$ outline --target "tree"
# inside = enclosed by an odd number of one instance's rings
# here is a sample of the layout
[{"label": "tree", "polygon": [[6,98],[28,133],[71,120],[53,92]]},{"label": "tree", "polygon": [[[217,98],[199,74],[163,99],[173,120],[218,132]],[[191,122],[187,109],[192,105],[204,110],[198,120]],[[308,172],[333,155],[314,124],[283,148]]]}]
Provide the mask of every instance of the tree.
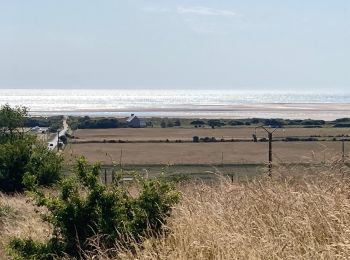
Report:
[{"label": "tree", "polygon": [[68,141],[67,134],[65,135],[61,135],[59,138],[61,142],[62,140],[63,144],[65,144],[66,145]]},{"label": "tree", "polygon": [[9,138],[10,142],[14,141],[16,135],[21,135],[22,133],[18,130],[24,125],[25,117],[28,115],[26,107],[17,107],[13,108],[8,104],[6,104],[0,107],[0,142],[6,142]]},{"label": "tree", "polygon": [[202,120],[195,120],[193,121],[189,124],[196,126],[200,126],[205,125],[205,122]]},{"label": "tree", "polygon": [[264,119],[263,124],[266,125],[273,127],[280,127],[284,126],[285,123],[283,119]]},{"label": "tree", "polygon": [[178,126],[177,127],[181,126],[181,121],[178,119],[177,118],[174,122],[174,126]]},{"label": "tree", "polygon": [[321,126],[325,124],[325,121],[323,120],[319,120],[305,119],[307,120],[303,120],[301,123],[301,125],[310,126]]},{"label": "tree", "polygon": [[21,128],[27,115],[27,109],[24,107],[20,107],[12,108],[8,105],[3,105],[0,110],[0,127],[1,131],[0,146],[0,191],[9,192],[19,192],[23,191],[24,187],[23,181],[26,175],[33,175],[37,178],[40,185],[48,186],[56,182],[60,177],[62,162],[63,160],[61,156],[48,149],[46,145],[37,140],[36,136],[30,133],[25,133]]},{"label": "tree", "polygon": [[87,116],[79,118],[69,117],[68,123],[72,129],[103,129],[114,128],[125,127],[125,125],[124,125],[115,118],[91,118]]},{"label": "tree", "polygon": [[220,121],[222,120],[211,119],[213,120],[208,120],[208,125],[212,127],[212,128],[224,126],[226,124]]},{"label": "tree", "polygon": [[161,124],[161,128],[166,128],[167,126],[166,122],[163,120],[162,119],[160,126]]},{"label": "tree", "polygon": [[244,122],[236,120],[232,120],[228,122],[229,125],[234,126],[240,126],[244,125]]}]

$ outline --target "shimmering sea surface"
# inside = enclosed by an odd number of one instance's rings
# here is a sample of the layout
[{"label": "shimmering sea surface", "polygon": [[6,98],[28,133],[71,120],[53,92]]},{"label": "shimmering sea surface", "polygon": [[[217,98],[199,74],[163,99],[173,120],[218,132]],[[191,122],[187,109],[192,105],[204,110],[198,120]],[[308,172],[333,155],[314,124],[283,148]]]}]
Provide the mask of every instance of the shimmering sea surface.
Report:
[{"label": "shimmering sea surface", "polygon": [[0,104],[23,105],[29,107],[31,115],[55,115],[59,114],[72,115],[111,116],[123,117],[135,112],[141,116],[158,116],[200,118],[245,118],[249,117],[282,118],[298,118],[333,119],[343,117],[350,117],[350,93],[302,93],[267,91],[198,90],[121,90],[101,89],[95,90],[83,89],[0,89]]}]

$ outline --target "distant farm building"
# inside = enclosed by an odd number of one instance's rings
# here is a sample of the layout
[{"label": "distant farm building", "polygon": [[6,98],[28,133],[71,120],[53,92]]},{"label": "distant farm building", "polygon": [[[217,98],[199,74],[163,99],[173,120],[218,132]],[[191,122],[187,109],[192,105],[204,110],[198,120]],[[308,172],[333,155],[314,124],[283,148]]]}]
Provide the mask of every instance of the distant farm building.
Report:
[{"label": "distant farm building", "polygon": [[143,120],[139,118],[134,114],[130,114],[132,115],[126,120],[128,125],[128,127],[137,128],[146,127],[146,122]]}]

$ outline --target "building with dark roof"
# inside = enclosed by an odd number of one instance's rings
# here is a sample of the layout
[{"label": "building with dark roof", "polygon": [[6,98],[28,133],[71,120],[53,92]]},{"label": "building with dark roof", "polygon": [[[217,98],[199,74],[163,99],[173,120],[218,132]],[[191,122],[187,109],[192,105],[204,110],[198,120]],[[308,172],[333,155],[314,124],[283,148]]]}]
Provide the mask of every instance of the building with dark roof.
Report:
[{"label": "building with dark roof", "polygon": [[131,114],[131,116],[127,118],[126,122],[127,122],[128,127],[137,128],[146,127],[146,122],[143,120],[139,118],[134,114]]}]

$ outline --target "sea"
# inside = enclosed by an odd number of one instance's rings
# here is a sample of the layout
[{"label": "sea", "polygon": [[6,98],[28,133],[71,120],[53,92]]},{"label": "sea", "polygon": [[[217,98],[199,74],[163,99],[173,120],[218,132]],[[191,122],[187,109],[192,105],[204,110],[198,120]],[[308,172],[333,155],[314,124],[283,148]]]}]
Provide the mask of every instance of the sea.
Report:
[{"label": "sea", "polygon": [[333,120],[337,118],[350,117],[350,93],[327,93],[297,92],[265,91],[205,90],[163,90],[157,89],[153,90],[101,89],[0,89],[0,105],[7,104],[14,106],[24,106],[28,107],[31,115],[36,116],[68,115],[97,117],[104,116],[125,117],[132,113],[145,117],[172,117],[195,118],[276,118],[303,119],[307,118]]}]

